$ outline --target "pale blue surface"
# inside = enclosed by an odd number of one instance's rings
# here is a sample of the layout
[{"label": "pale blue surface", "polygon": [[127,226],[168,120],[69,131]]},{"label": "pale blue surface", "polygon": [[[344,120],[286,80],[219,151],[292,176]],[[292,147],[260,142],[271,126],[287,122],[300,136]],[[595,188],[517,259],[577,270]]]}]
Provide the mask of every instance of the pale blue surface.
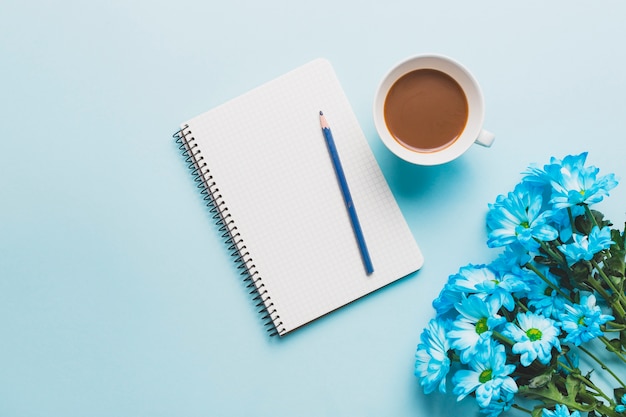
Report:
[{"label": "pale blue surface", "polygon": [[[625,179],[626,95],[626,4],[622,1],[380,1],[179,1],[113,0],[96,2],[4,0],[0,6],[0,358],[0,416],[445,416],[476,411],[470,401],[457,406],[451,397],[423,395],[413,374],[413,355],[422,328],[433,314],[430,304],[449,275],[465,264],[487,262],[495,255],[485,247],[484,213],[497,194],[509,191],[529,161],[544,163],[551,156],[590,150],[590,162]],[[316,57],[327,57],[333,64],[387,179],[424,253],[426,264],[420,273],[281,339],[268,338],[171,138],[179,123]],[[400,161],[384,148],[374,131],[371,109],[375,87],[387,69],[400,60],[423,51],[447,54],[465,64],[482,84],[486,103],[486,127],[498,135],[492,149],[474,147],[459,160],[443,166],[419,168]],[[626,185],[621,184],[602,208],[617,225],[625,221]]]}]

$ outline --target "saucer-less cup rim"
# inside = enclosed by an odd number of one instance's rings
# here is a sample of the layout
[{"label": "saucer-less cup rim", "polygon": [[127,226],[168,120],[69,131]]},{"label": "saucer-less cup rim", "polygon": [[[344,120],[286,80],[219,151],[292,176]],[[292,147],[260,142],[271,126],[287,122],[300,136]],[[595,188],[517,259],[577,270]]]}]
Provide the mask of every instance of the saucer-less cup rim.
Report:
[{"label": "saucer-less cup rim", "polygon": [[[447,56],[436,54],[424,54],[408,58],[398,63],[389,70],[380,83],[375,93],[373,114],[376,129],[381,139],[388,149],[401,158],[409,162],[420,165],[434,165],[446,163],[460,156],[475,142],[480,138],[484,117],[484,106],[482,93],[476,80],[470,72],[461,64]],[[445,149],[429,152],[419,152],[401,145],[393,136],[386,125],[384,115],[384,106],[387,93],[395,82],[405,74],[418,69],[433,69],[441,71],[447,74],[457,81],[462,88],[468,101],[468,119],[465,127],[459,138]],[[486,146],[491,144],[480,143]]]}]

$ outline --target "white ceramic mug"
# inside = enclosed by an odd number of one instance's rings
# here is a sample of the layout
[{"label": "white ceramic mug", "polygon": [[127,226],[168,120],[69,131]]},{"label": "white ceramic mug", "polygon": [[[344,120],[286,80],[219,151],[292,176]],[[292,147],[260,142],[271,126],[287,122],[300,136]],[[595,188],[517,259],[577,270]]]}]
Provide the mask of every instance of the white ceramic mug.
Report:
[{"label": "white ceramic mug", "polygon": [[[464,66],[450,58],[442,55],[431,54],[412,57],[401,62],[392,68],[385,76],[379,85],[375,95],[373,112],[375,125],[379,135],[385,145],[397,156],[409,162],[420,165],[436,165],[448,162],[460,156],[474,143],[487,147],[491,146],[495,138],[494,134],[483,129],[484,109],[483,97],[477,81]],[[405,146],[398,141],[391,132],[385,120],[385,101],[390,90],[396,81],[406,74],[421,69],[432,69],[445,73],[456,81],[464,92],[467,102],[467,122],[457,138],[447,146],[436,150],[420,151]]]}]

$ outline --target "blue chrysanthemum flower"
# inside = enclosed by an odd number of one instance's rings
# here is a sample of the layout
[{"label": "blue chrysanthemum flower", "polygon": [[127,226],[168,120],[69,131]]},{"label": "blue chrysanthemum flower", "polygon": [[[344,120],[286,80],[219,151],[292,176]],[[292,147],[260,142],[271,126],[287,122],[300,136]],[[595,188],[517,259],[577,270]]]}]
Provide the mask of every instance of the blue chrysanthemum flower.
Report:
[{"label": "blue chrysanthemum flower", "polygon": [[494,328],[505,322],[506,319],[496,314],[498,308],[493,304],[486,301],[475,295],[471,295],[463,300],[456,308],[460,313],[459,318],[452,323],[448,335],[451,347],[459,351],[460,359],[462,363],[467,363],[475,356],[481,353],[485,350],[493,332]]},{"label": "blue chrysanthemum flower", "polygon": [[526,283],[517,276],[510,273],[499,274],[497,270],[487,265],[470,265],[461,268],[454,282],[454,287],[460,292],[467,294],[475,294],[491,303],[494,303],[496,310],[503,306],[510,311],[514,308],[515,302],[512,295],[513,292],[529,290]]},{"label": "blue chrysanthemum flower", "polygon": [[557,209],[553,210],[550,220],[552,225],[559,231],[559,239],[563,242],[569,241],[574,233],[572,224],[574,219],[579,216],[585,214],[585,207],[578,205],[563,209]]},{"label": "blue chrysanthemum flower", "polygon": [[484,414],[488,417],[498,417],[501,413],[509,410],[512,406],[514,402],[515,396],[514,392],[502,391],[501,389],[501,396],[498,398],[493,398],[487,407],[481,408],[479,409],[480,413]]},{"label": "blue chrysanthemum flower", "polygon": [[548,221],[553,212],[544,209],[541,190],[527,183],[519,183],[515,189],[506,196],[499,196],[494,204],[490,204],[487,216],[487,224],[489,231],[487,244],[490,248],[505,246],[517,242],[530,250],[536,250],[538,246],[535,240],[544,241],[552,241],[558,237],[558,232]]},{"label": "blue chrysanthemum flower", "polygon": [[544,195],[548,197],[546,200],[547,202],[552,193],[552,179],[545,169],[549,165],[562,165],[562,160],[551,156],[550,162],[542,167],[535,163],[531,163],[523,173],[522,182],[530,184],[535,187],[542,188]]},{"label": "blue chrysanthemum flower", "polygon": [[498,282],[491,284],[483,284],[494,288],[491,298],[497,300],[497,305],[501,305],[511,312],[515,306],[515,300],[512,295],[515,293],[523,293],[528,292],[529,288],[525,280],[520,274],[522,272],[517,268],[513,268],[510,272],[502,274]]},{"label": "blue chrysanthemum flower", "polygon": [[497,271],[503,273],[512,269],[521,267],[528,263],[532,258],[532,256],[527,249],[518,242],[505,246],[504,251],[500,253],[496,259],[491,263],[491,267]]},{"label": "blue chrysanthemum flower", "polygon": [[581,297],[580,304],[570,305],[566,303],[564,311],[560,316],[562,330],[568,334],[563,341],[567,343],[572,343],[578,346],[604,334],[600,328],[600,326],[611,320],[616,319],[610,315],[602,314],[600,307],[596,305],[596,297],[592,294],[590,295]]},{"label": "blue chrysanthemum flower", "polygon": [[[553,286],[548,285],[546,282],[534,273],[526,274],[529,290],[526,296],[528,300],[528,306],[532,308],[535,313],[543,315],[545,317],[550,317],[557,319],[563,311],[566,302],[565,298],[558,293],[554,288],[560,288],[559,278],[552,274],[547,266],[537,265],[537,267],[547,280],[553,284]],[[562,291],[568,291],[564,289]]]},{"label": "blue chrysanthemum flower", "polygon": [[563,363],[569,364],[567,369],[561,366],[561,361],[557,361],[557,372],[567,375],[570,374],[572,369],[579,368],[580,358],[578,353],[576,349],[571,349],[563,354],[562,352],[562,356],[565,360]]},{"label": "blue chrysanthemum flower", "polygon": [[486,409],[494,399],[507,398],[508,394],[517,392],[518,388],[516,383],[509,375],[515,370],[515,366],[510,364],[506,364],[506,355],[504,346],[497,344],[492,340],[485,345],[489,346],[484,354],[474,356],[469,363],[470,369],[462,369],[456,372],[452,379],[454,386],[453,391],[460,401],[468,395],[474,392],[479,406]]},{"label": "blue chrysanthemum flower", "polygon": [[573,243],[569,244],[559,245],[558,248],[566,257],[569,266],[581,260],[590,261],[596,253],[609,248],[614,243],[611,239],[611,230],[607,225],[601,229],[595,225],[589,235],[572,234]]},{"label": "blue chrysanthemum flower", "polygon": [[419,377],[422,386],[425,393],[429,394],[438,388],[440,392],[446,393],[446,377],[450,369],[450,360],[448,357],[448,351],[450,348],[446,335],[446,325],[441,321],[436,319],[432,319],[422,333],[420,337],[421,342],[418,346],[416,354],[415,371],[415,375]]},{"label": "blue chrysanthemum flower", "polygon": [[605,196],[608,196],[608,192],[619,183],[613,174],[598,177],[599,169],[593,166],[585,167],[587,152],[577,155],[568,155],[561,161],[554,159],[547,165],[543,168],[546,174],[550,179],[553,189],[552,197],[550,201],[556,208],[564,208],[582,204],[592,205],[602,201]]},{"label": "blue chrysanthemum flower", "polygon": [[561,348],[558,336],[560,332],[553,320],[530,312],[517,314],[517,324],[511,323],[507,323],[502,333],[506,336],[514,340],[515,343],[512,348],[513,353],[520,355],[520,361],[523,366],[527,367],[537,358],[541,364],[547,365],[550,361],[552,357],[552,347],[561,352]]},{"label": "blue chrysanthemum flower", "polygon": [[432,304],[437,313],[437,317],[446,317],[450,315],[449,313],[453,313],[452,318],[456,317],[455,305],[461,302],[463,294],[458,289],[455,284],[458,278],[458,274],[454,274],[449,276],[447,281],[437,298],[433,300]]},{"label": "blue chrysanthemum flower", "polygon": [[455,278],[454,286],[458,291],[471,294],[483,292],[477,288],[484,283],[497,281],[498,276],[494,270],[483,264],[478,265],[470,264],[461,268]]},{"label": "blue chrysanthemum flower", "polygon": [[580,417],[580,412],[576,410],[570,414],[570,412],[567,406],[561,404],[557,404],[554,411],[544,408],[542,411],[542,417]]},{"label": "blue chrysanthemum flower", "polygon": [[437,312],[438,316],[448,316],[453,309],[456,314],[455,306],[461,302],[463,298],[473,294],[477,295],[484,299],[493,298],[500,300],[500,306],[506,298],[507,305],[511,305],[512,299],[509,293],[523,284],[519,284],[514,287],[514,280],[510,279],[503,279],[497,271],[485,265],[478,265],[470,264],[460,268],[458,273],[449,276],[447,282],[437,298],[433,302],[433,306]]}]

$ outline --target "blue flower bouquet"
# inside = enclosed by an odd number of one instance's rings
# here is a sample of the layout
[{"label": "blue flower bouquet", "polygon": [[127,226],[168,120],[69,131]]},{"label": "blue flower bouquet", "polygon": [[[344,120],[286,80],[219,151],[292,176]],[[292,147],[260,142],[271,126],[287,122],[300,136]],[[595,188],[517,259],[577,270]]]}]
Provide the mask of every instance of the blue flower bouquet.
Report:
[{"label": "blue flower bouquet", "polygon": [[[451,276],[433,304],[437,314],[422,332],[416,354],[415,372],[426,395],[436,390],[446,393],[449,385],[459,401],[468,396],[474,396],[482,413],[494,417],[512,408],[535,417],[593,416],[626,417],[626,352],[625,233],[613,227],[593,205],[602,201],[617,184],[614,174],[600,176],[598,167],[586,166],[587,153],[558,159],[553,158],[543,167],[532,165],[523,173],[522,181],[508,194],[498,196],[487,212],[488,247],[501,249],[491,264],[469,264]],[[592,365],[583,371],[582,361]]]}]

